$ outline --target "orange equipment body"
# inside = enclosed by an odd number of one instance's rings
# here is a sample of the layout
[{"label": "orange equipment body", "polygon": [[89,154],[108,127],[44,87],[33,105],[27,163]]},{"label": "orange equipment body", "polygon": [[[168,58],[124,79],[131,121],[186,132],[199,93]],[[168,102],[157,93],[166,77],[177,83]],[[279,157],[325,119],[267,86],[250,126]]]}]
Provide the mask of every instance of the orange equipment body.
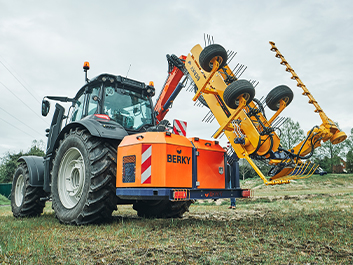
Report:
[{"label": "orange equipment body", "polygon": [[[116,188],[184,188],[189,189],[193,188],[202,189],[226,189],[225,150],[219,145],[217,141],[208,141],[196,138],[188,138],[167,132],[148,132],[135,135],[126,136],[118,147]],[[148,176],[143,176],[146,171]]]},{"label": "orange equipment body", "polygon": [[[226,188],[225,185],[225,179],[224,160],[225,150],[219,145],[217,141],[210,141],[197,138],[192,138],[190,139],[198,152],[197,163],[197,180],[199,189],[203,188],[207,189],[212,188],[222,189]],[[220,172],[223,170],[222,175]]]}]

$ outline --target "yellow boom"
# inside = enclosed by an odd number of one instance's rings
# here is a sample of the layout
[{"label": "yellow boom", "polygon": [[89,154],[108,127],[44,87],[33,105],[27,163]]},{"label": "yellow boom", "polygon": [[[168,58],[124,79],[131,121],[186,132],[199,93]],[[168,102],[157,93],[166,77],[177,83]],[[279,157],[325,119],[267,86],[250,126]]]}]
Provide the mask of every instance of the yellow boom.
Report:
[{"label": "yellow boom", "polygon": [[[340,131],[337,127],[326,115],[303,83],[278,50],[274,43],[270,42],[272,51],[276,51],[276,57],[281,58],[281,64],[287,66],[286,70],[292,73],[292,79],[295,79],[303,90],[305,95],[309,97],[309,103],[314,105],[323,122],[322,126],[316,126],[308,133],[308,137],[292,150],[283,150],[280,145],[280,139],[272,126],[279,114],[290,104],[293,97],[293,93],[288,86],[279,86],[273,89],[266,98],[266,103],[269,108],[275,111],[274,115],[268,120],[265,115],[262,103],[254,98],[255,90],[252,84],[246,80],[239,80],[226,64],[227,54],[223,47],[217,44],[212,44],[203,48],[199,45],[193,46],[185,61],[185,67],[196,86],[197,90],[192,100],[196,101],[200,96],[204,99],[220,126],[212,137],[217,138],[224,132],[238,158],[245,158],[254,169],[266,185],[271,185],[289,183],[291,179],[297,179],[311,176],[315,170],[317,166],[302,162],[302,160],[324,141],[330,140],[334,145],[346,139],[346,134]],[[253,159],[264,161],[273,166],[270,178],[266,178],[254,162]]]}]

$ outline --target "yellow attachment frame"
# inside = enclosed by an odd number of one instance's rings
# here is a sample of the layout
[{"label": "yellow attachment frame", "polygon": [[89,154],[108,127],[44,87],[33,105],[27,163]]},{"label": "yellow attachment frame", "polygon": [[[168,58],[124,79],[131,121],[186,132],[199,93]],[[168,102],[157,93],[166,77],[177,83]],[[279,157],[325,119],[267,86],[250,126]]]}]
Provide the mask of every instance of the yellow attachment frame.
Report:
[{"label": "yellow attachment frame", "polygon": [[[237,99],[239,102],[237,109],[228,109],[223,102],[223,94],[228,85],[224,82],[226,76],[225,72],[237,80],[236,76],[227,65],[219,70],[219,63],[214,59],[210,62],[214,64],[211,72],[207,72],[202,69],[199,64],[199,58],[202,48],[199,44],[192,48],[185,61],[185,66],[190,76],[198,88],[193,100],[195,101],[202,95],[210,109],[220,126],[212,137],[217,138],[224,133],[238,157],[246,159],[266,185],[273,185],[290,183],[290,180],[310,177],[315,171],[317,166],[307,163],[302,163],[301,159],[296,159],[296,162],[270,159],[269,152],[277,152],[281,141],[274,131],[269,134],[272,136],[262,134],[263,130],[271,128],[271,124],[286,107],[286,101],[280,100],[280,105],[278,110],[268,121],[260,110],[258,114],[259,120],[256,120],[248,116],[249,109],[257,109],[257,106],[252,102],[247,103],[242,94]],[[325,141],[329,139],[335,144],[341,142],[347,137],[344,132],[340,132],[336,125],[329,119],[320,107],[311,94],[284,58],[279,52],[274,43],[270,42],[272,46],[271,50],[276,52],[276,56],[282,59],[281,63],[287,66],[286,70],[292,73],[292,78],[298,82],[298,86],[303,88],[304,92],[303,95],[309,96],[309,103],[313,104],[323,121],[322,125],[312,130],[307,139],[294,148],[294,153],[300,156],[304,156],[320,145],[321,140]],[[268,180],[250,157],[253,153],[266,159],[274,166],[293,165],[282,169],[279,173]]]}]

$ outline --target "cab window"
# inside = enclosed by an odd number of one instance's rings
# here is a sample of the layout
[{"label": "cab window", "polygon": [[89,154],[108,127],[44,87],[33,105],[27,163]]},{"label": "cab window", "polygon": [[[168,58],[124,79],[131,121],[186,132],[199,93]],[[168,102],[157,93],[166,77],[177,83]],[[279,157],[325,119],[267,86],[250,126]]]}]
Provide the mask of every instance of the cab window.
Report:
[{"label": "cab window", "polygon": [[74,108],[71,121],[77,121],[81,119],[83,115],[84,104],[85,94],[82,94],[78,99],[78,100],[74,106]]},{"label": "cab window", "polygon": [[87,115],[89,115],[96,114],[97,112],[99,102],[94,100],[93,99],[94,96],[97,96],[99,98],[100,85],[95,87],[91,88],[88,93],[88,106]]}]

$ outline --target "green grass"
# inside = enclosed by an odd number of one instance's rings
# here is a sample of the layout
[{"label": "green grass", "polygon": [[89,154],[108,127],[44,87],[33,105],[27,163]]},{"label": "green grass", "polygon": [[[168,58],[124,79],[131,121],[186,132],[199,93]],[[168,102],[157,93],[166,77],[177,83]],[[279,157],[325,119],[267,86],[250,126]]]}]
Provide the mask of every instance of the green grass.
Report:
[{"label": "green grass", "polygon": [[0,207],[0,263],[11,264],[308,264],[353,264],[353,189],[347,192],[330,194],[330,189],[336,190],[341,187],[339,183],[352,179],[352,175],[334,176],[323,181],[331,180],[326,193],[315,193],[319,181],[314,179],[305,184],[306,195],[295,194],[290,183],[279,190],[294,192],[286,196],[274,196],[275,191],[269,190],[270,197],[261,196],[250,199],[237,199],[237,210],[228,210],[228,201],[217,206],[213,202],[193,204],[182,219],[140,219],[130,205],[120,206],[118,211],[114,212],[114,219],[110,224],[83,226],[69,226],[60,224],[54,216],[50,203],[47,203],[44,213],[40,218],[16,219],[12,216],[10,206]]},{"label": "green grass", "polygon": [[0,194],[0,205],[9,205],[10,204],[10,200],[6,198],[6,197]]}]

